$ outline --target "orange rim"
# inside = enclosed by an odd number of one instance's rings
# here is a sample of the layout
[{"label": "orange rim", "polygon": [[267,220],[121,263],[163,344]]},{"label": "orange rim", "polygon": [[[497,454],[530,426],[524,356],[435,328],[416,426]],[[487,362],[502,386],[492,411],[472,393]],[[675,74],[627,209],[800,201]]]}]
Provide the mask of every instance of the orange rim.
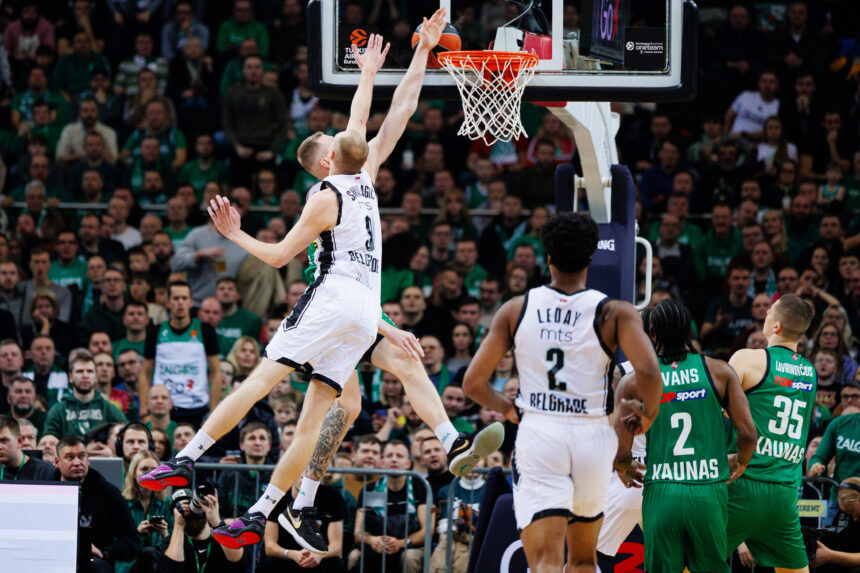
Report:
[{"label": "orange rim", "polygon": [[532,68],[538,64],[539,58],[534,54],[526,52],[513,52],[482,50],[475,51],[451,51],[438,54],[437,59],[443,65],[449,65],[460,68],[472,68],[477,70],[475,64],[482,63],[485,71],[497,72],[503,69],[509,61],[514,72],[522,68]]}]

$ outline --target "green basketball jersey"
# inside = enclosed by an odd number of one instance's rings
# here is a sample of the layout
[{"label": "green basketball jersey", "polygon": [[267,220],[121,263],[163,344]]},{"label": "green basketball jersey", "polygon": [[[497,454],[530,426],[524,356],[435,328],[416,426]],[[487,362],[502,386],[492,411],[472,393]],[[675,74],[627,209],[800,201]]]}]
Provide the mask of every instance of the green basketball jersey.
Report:
[{"label": "green basketball jersey", "polygon": [[663,385],[659,414],[647,433],[647,454],[648,468],[644,482],[713,483],[728,480],[729,474],[724,424],[721,402],[712,381],[703,356],[691,353],[682,361],[669,364],[659,363]]},{"label": "green basketball jersey", "polygon": [[774,346],[766,349],[767,365],[764,377],[760,383],[746,391],[751,413],[758,433],[756,450],[744,474],[745,478],[797,487],[800,483],[808,431],[813,412],[817,385],[817,376],[812,364],[800,354],[784,347]]}]

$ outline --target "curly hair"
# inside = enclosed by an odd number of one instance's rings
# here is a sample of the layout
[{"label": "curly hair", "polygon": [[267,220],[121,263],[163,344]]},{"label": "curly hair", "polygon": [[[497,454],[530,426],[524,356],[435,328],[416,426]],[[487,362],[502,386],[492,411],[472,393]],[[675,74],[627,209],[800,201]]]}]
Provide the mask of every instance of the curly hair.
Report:
[{"label": "curly hair", "polygon": [[558,213],[550,218],[540,230],[540,236],[542,240],[550,263],[564,273],[574,273],[582,271],[591,263],[593,254],[596,250],[599,238],[599,231],[596,223],[589,215],[581,213]]}]

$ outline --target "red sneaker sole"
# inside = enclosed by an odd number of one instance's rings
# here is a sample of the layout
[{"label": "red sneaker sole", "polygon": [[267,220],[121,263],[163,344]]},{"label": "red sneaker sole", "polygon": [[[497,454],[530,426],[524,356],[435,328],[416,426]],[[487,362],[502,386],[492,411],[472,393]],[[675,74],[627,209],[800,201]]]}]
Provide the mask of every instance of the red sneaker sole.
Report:
[{"label": "red sneaker sole", "polygon": [[213,537],[223,546],[233,549],[237,549],[243,546],[257,544],[261,539],[258,534],[251,532],[245,532],[236,537],[234,537],[217,533],[213,533]]},{"label": "red sneaker sole", "polygon": [[139,482],[140,486],[153,491],[161,491],[168,487],[184,487],[188,485],[189,481],[185,478],[176,476],[168,478],[152,480],[147,480]]}]

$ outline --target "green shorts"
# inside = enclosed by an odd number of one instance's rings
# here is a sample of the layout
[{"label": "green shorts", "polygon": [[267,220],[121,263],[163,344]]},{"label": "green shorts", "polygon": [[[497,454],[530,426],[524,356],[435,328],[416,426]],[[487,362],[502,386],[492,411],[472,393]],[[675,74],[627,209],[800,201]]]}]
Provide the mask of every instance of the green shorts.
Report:
[{"label": "green shorts", "polygon": [[644,488],[642,509],[645,550],[645,570],[651,573],[681,573],[686,565],[692,573],[729,573],[726,557],[727,489],[726,483],[689,484],[663,482],[647,483]]},{"label": "green shorts", "polygon": [[727,534],[728,540],[727,557],[744,541],[756,561],[760,566],[799,569],[809,565],[802,536],[797,507],[798,496],[796,488],[786,485],[758,481],[741,477],[728,486],[728,511],[729,517]]}]

